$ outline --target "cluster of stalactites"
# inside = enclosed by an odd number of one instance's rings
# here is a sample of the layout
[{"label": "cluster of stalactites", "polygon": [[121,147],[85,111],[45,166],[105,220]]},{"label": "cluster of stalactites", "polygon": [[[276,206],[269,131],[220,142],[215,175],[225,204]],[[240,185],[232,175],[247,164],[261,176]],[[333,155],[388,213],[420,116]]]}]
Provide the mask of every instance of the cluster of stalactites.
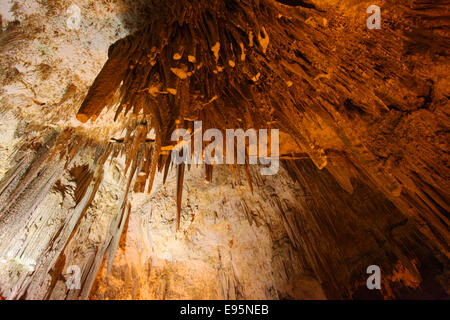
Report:
[{"label": "cluster of stalactites", "polygon": [[[150,191],[158,168],[167,173],[171,158],[162,150],[173,144],[170,140],[172,132],[178,127],[188,126],[195,120],[201,120],[206,128],[215,128],[222,130],[229,128],[269,128],[274,122],[274,110],[268,106],[265,88],[260,85],[262,73],[266,66],[270,40],[269,27],[261,23],[279,23],[273,1],[183,1],[175,0],[169,2],[152,0],[149,4],[157,13],[142,30],[115,43],[109,50],[109,59],[95,81],[76,117],[82,122],[95,121],[106,106],[115,106],[116,119],[122,114],[132,113],[135,119],[142,118],[146,121],[135,121],[128,124],[129,134],[124,140],[128,146],[126,171],[136,162],[139,173],[135,189]],[[184,165],[178,169],[179,185],[183,183]],[[148,135],[153,129],[155,133],[153,141],[148,141]],[[208,166],[207,177],[213,171]]]}]

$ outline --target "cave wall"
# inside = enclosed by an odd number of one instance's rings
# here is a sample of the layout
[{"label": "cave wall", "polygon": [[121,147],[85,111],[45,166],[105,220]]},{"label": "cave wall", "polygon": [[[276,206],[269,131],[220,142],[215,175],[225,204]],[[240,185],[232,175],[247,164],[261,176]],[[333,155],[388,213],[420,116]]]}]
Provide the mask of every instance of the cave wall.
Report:
[{"label": "cave wall", "polygon": [[[27,1],[12,9],[2,6],[0,117],[0,296],[9,299],[260,299],[448,298],[448,201],[449,197],[448,142],[448,63],[445,40],[448,35],[442,15],[446,2],[418,4],[411,0],[401,5],[383,0],[383,29],[374,35],[365,29],[367,1],[314,1],[321,14],[312,9],[280,7],[286,18],[301,19],[308,32],[314,31],[320,43],[320,55],[316,56],[310,40],[294,44],[302,51],[292,52],[291,73],[309,81],[307,88],[294,86],[283,89],[305,98],[304,107],[311,101],[332,107],[334,123],[319,109],[307,109],[296,124],[308,141],[294,147],[305,159],[286,160],[280,173],[273,177],[260,177],[256,168],[250,168],[252,187],[247,181],[244,168],[216,167],[210,183],[204,180],[204,168],[192,168],[186,173],[181,213],[181,231],[176,231],[177,192],[176,169],[171,169],[166,184],[162,185],[163,173],[157,173],[152,194],[146,195],[132,188],[141,168],[138,161],[129,161],[130,146],[111,142],[110,137],[121,137],[122,128],[134,123],[125,116],[113,123],[114,110],[104,110],[97,121],[82,125],[74,117],[95,78],[108,58],[108,46],[133,31],[136,26],[128,24],[129,2],[79,2],[85,20],[80,30],[67,30],[65,11],[69,3],[61,0],[47,6],[37,1]],[[382,268],[383,290],[373,293],[365,288],[366,268],[374,263]],[[79,267],[82,275],[81,290],[69,290],[66,285],[71,265]],[[426,18],[418,17],[404,8],[421,9]],[[143,149],[135,153],[142,158]]]},{"label": "cave wall", "polygon": [[[116,259],[111,273],[107,278],[105,269],[99,274],[92,299],[114,298],[177,299],[203,298],[216,299],[273,299],[412,298],[442,298],[446,296],[445,258],[441,257],[437,246],[424,245],[423,236],[415,224],[404,215],[363,175],[354,169],[352,178],[353,192],[348,194],[327,170],[319,171],[310,160],[287,161],[281,173],[274,177],[260,177],[254,180],[254,193],[250,191],[244,177],[235,181],[227,168],[218,169],[212,185],[202,179],[204,170],[193,169],[185,185],[187,195],[182,213],[182,231],[175,233],[174,214],[177,199],[173,196],[176,185],[173,181],[153,194],[151,198],[139,197],[136,208],[132,210],[127,238]],[[375,294],[366,288],[367,267],[374,264],[381,266],[383,274],[383,291]],[[140,234],[134,230],[141,228],[144,232],[141,239],[130,239],[130,234]]]}]

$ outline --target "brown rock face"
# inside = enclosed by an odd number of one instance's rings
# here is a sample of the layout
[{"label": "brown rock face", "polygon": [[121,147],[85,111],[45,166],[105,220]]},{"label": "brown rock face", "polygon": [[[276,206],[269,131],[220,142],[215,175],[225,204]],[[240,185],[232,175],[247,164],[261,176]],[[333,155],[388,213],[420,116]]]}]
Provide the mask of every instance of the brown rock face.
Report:
[{"label": "brown rock face", "polygon": [[[141,15],[136,14],[137,2],[116,1],[83,7],[80,29],[68,31],[60,17],[69,4],[62,1],[50,8],[28,4],[1,11],[0,56],[6,68],[0,68],[0,137],[0,296],[9,299],[432,299],[449,298],[449,108],[449,1],[381,1],[381,29],[369,29],[366,24],[368,1],[338,1],[206,0],[139,1]],[[280,133],[281,168],[275,176],[262,176],[258,165],[175,165],[169,152],[176,147],[170,136],[177,127],[195,132],[194,121],[202,121],[204,129],[278,129]],[[382,281],[381,290],[369,290],[366,284],[368,266],[380,266]],[[49,30],[38,30],[36,22],[46,17]]]}]

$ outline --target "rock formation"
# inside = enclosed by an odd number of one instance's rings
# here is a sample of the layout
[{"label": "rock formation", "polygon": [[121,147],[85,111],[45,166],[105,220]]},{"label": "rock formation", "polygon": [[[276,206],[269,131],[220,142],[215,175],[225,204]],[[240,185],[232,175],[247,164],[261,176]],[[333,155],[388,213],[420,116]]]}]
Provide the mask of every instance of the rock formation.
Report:
[{"label": "rock formation", "polygon": [[[449,298],[449,108],[449,1],[381,1],[382,29],[368,30],[366,8],[375,3],[364,1],[184,0],[165,0],[93,2],[81,8],[82,18],[79,30],[67,30],[65,11],[71,3],[63,0],[44,5],[37,1],[1,7],[0,82],[0,296],[6,299],[345,299]],[[281,170],[274,176],[261,176],[257,165],[176,165],[171,163],[172,133],[176,128],[194,129],[194,121],[202,121],[205,129],[280,129]],[[381,290],[367,290],[367,266],[381,266],[383,283]],[[67,285],[76,272],[80,275],[79,287]]]}]

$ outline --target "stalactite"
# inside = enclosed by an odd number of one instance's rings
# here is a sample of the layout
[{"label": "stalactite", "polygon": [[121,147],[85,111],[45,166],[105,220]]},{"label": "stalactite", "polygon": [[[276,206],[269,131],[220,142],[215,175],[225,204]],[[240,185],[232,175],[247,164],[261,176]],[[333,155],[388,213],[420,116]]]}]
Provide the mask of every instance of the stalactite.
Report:
[{"label": "stalactite", "polygon": [[[271,261],[279,281],[288,283],[297,274],[311,274],[319,297],[354,298],[364,293],[363,272],[372,261],[385,261],[388,286],[380,293],[386,298],[429,294],[434,298],[445,297],[449,253],[448,112],[448,78],[445,74],[449,45],[446,9],[449,1],[385,1],[391,7],[384,20],[389,27],[374,33],[348,19],[346,3],[331,7],[329,1],[219,0],[199,1],[157,0],[146,3],[151,12],[147,21],[134,33],[118,41],[110,47],[107,61],[90,88],[75,117],[84,125],[72,129],[72,123],[62,121],[46,126],[31,124],[21,139],[7,172],[0,180],[0,259],[11,256],[6,274],[0,273],[0,299],[28,299],[39,298],[88,299],[102,270],[111,276],[118,247],[123,247],[132,210],[131,195],[139,193],[151,194],[162,172],[162,183],[171,186],[170,169],[175,167],[176,232],[184,227],[183,187],[192,165],[171,163],[172,131],[185,126],[193,135],[194,121],[203,121],[203,129],[280,129],[284,179],[262,177],[249,165],[230,164],[226,174],[235,177],[231,187],[238,189],[247,182],[251,195],[244,195],[238,200],[222,198],[229,206],[219,210],[242,214],[255,231],[268,230],[277,252]],[[218,252],[221,273],[220,288],[225,298],[245,298],[233,266],[225,266],[222,247]],[[80,88],[71,84],[57,102],[46,106],[35,98],[36,92],[20,75],[18,81],[31,92],[42,116],[57,120],[52,107],[60,113]],[[0,52],[17,44],[28,36],[16,22],[0,29]],[[109,194],[107,201],[118,204],[102,222],[93,223],[89,214],[99,194]],[[81,289],[66,289],[63,276],[73,261],[78,263],[82,274]],[[119,170],[121,192],[102,191],[106,170]],[[223,176],[216,166],[207,164],[202,172],[210,186]],[[15,261],[39,251],[34,271],[26,271]],[[271,297],[290,298],[298,293],[282,285],[266,294]],[[164,284],[161,296],[167,298],[171,290],[167,274],[162,276]],[[125,131],[123,137],[112,137],[112,120]],[[95,240],[89,239],[91,228],[104,227]],[[112,167],[112,163],[123,159],[123,166]],[[105,128],[90,128],[89,120]],[[232,249],[235,244],[232,240],[224,246]],[[2,99],[1,116],[7,108]],[[10,75],[1,78],[7,85]]]},{"label": "stalactite", "polygon": [[185,172],[185,164],[183,163],[179,165],[178,164],[177,179],[177,217],[176,222],[177,220],[177,228],[176,226],[177,231],[180,229],[181,215],[182,200],[183,192],[183,184]]},{"label": "stalactite", "polygon": [[[278,128],[292,137],[299,149],[307,153],[320,170],[327,166],[327,141],[322,141],[310,124],[315,123],[343,145],[346,153],[355,158],[364,166],[369,162],[377,161],[373,149],[361,148],[358,142],[363,137],[350,130],[353,122],[365,121],[365,114],[377,120],[396,100],[389,88],[381,92],[372,88],[384,87],[384,79],[372,66],[372,61],[357,61],[347,58],[353,54],[348,44],[357,39],[351,38],[343,43],[329,41],[334,35],[325,35],[326,25],[314,24],[309,21],[328,21],[329,15],[324,11],[304,2],[278,4],[273,1],[210,1],[199,3],[174,0],[169,2],[157,1],[151,5],[159,10],[140,31],[116,43],[110,50],[110,57],[91,88],[78,114],[80,120],[96,119],[104,106],[120,103],[116,113],[131,111],[135,114],[143,113],[149,117],[157,137],[148,183],[150,193],[156,170],[156,162],[160,162],[160,148],[169,144],[170,135],[178,118],[203,120],[208,128],[226,129],[241,126],[244,118],[245,128]],[[392,58],[402,56],[397,43],[388,37],[378,38],[367,36],[372,52],[366,51],[375,59],[384,55],[385,50],[390,50]],[[411,76],[397,62],[392,61],[385,73],[397,75],[391,80],[401,90],[414,95],[402,80]],[[426,16],[434,16],[439,4],[430,1],[427,13],[419,16],[412,13],[405,19],[422,19],[425,26]],[[380,182],[387,193],[398,193],[399,185],[395,180]],[[374,178],[389,176],[379,168],[369,173]],[[406,35],[409,42],[425,44],[424,40],[412,39]],[[394,5],[395,10],[403,10],[403,5]],[[350,118],[343,112],[343,108],[349,109]],[[370,78],[373,82],[370,88],[365,81]]]}]

